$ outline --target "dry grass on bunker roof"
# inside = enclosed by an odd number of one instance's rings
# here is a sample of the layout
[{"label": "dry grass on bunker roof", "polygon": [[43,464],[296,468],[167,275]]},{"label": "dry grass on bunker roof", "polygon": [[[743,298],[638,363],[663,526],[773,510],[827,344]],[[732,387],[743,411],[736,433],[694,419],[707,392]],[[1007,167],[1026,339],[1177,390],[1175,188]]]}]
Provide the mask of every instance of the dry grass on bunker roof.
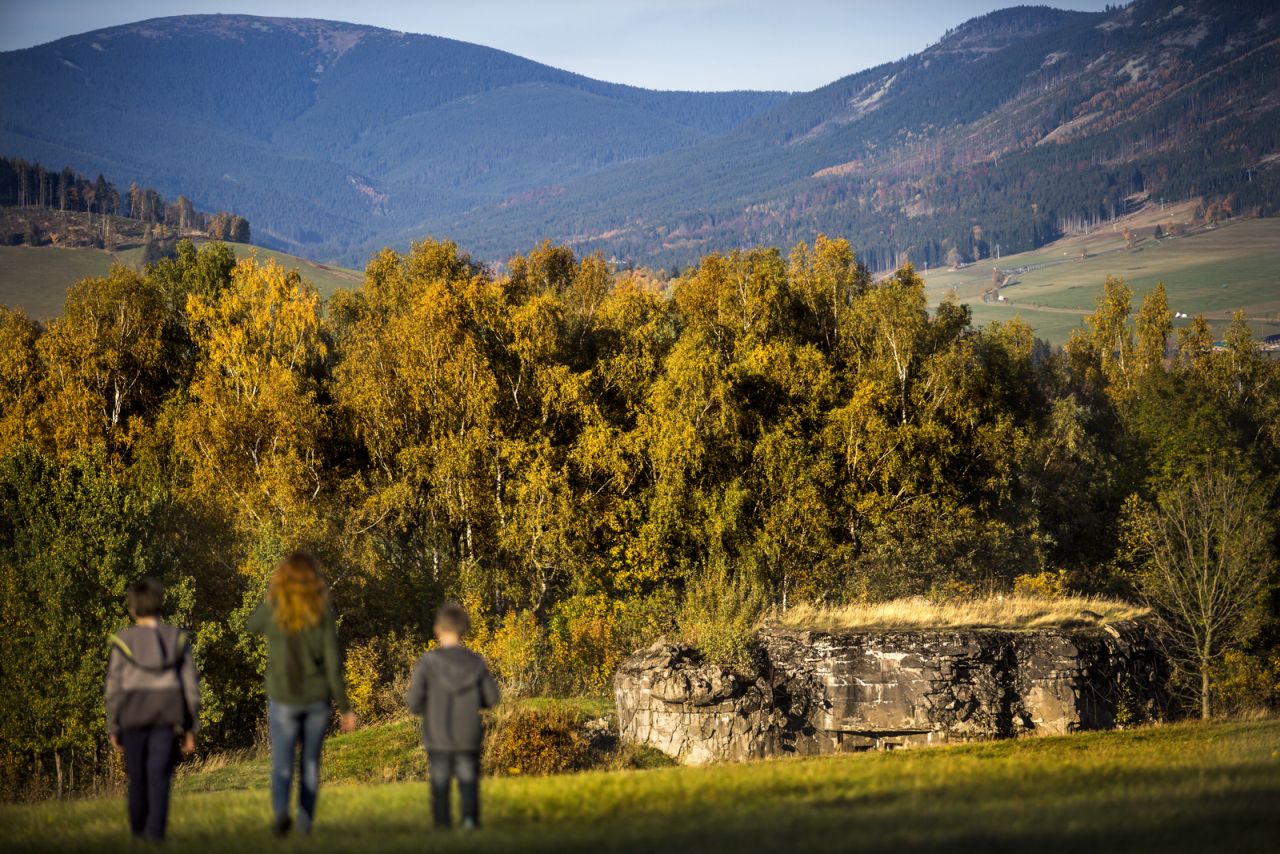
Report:
[{"label": "dry grass on bunker roof", "polygon": [[860,603],[831,607],[802,604],[773,615],[767,620],[769,624],[785,628],[824,631],[867,629],[910,630],[976,628],[1023,630],[1046,628],[1099,626],[1138,618],[1148,614],[1147,609],[1124,601],[1097,598],[1069,597],[1051,599],[1015,595],[1009,596],[940,601],[916,597],[877,603]]}]

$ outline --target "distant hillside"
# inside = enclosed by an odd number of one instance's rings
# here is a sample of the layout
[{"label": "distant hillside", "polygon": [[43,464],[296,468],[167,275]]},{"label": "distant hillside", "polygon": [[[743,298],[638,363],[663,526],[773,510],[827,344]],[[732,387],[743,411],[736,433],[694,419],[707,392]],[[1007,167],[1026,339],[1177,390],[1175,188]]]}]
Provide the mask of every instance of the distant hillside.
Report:
[{"label": "distant hillside", "polygon": [[0,150],[155,183],[165,192],[186,192],[198,205],[236,210],[251,218],[259,242],[303,250],[313,257],[363,255],[351,246],[447,215],[533,191],[545,194],[574,177],[711,138],[784,99],[784,94],[659,92],[595,81],[503,52],[452,40],[327,21],[215,15],[159,19],[87,33],[34,48],[0,54]]},{"label": "distant hillside", "polygon": [[[0,238],[17,228],[19,235],[34,226],[44,239],[41,245],[6,245],[0,240],[0,305],[21,308],[31,317],[43,321],[61,314],[67,288],[82,278],[105,276],[114,263],[141,270],[149,258],[172,252],[180,236],[202,245],[209,239],[195,232],[170,231],[160,239],[146,242],[143,223],[114,215],[101,216],[80,212],[0,207]],[[229,242],[239,258],[252,254],[273,259],[287,269],[296,270],[326,297],[340,287],[353,288],[360,286],[364,276],[357,271],[319,263],[282,252],[242,243]],[[104,249],[99,238],[105,221],[111,241]]]},{"label": "distant hillside", "polygon": [[[1107,275],[1121,276],[1134,292],[1135,304],[1158,283],[1165,285],[1175,330],[1191,324],[1191,316],[1203,313],[1218,336],[1224,334],[1235,311],[1242,310],[1257,339],[1275,340],[1280,334],[1280,218],[1238,219],[1208,226],[1196,215],[1198,202],[1173,206],[1152,205],[1117,222],[1117,228],[1101,228],[1085,236],[1066,238],[1031,251],[952,268],[944,266],[922,270],[932,303],[949,296],[969,304],[976,324],[1019,317],[1034,329],[1038,337],[1053,344],[1065,344],[1072,330],[1081,326],[1093,310]],[[1000,288],[993,288],[993,269],[1000,271]]]},{"label": "distant hillside", "polygon": [[226,211],[208,213],[198,210],[184,194],[169,202],[156,189],[132,183],[126,188],[119,188],[99,172],[95,181],[67,166],[59,170],[18,158],[0,157],[0,245],[26,244],[36,246],[52,243],[65,247],[75,246],[113,249],[128,242],[151,243],[170,237],[200,235],[222,240],[250,243],[251,228],[247,219]]},{"label": "distant hillside", "polygon": [[1082,234],[1151,200],[1201,198],[1210,210],[1271,216],[1280,196],[1280,11],[1268,0],[1140,0],[1120,8],[1091,14],[1022,5],[968,21],[919,54],[851,75],[805,94],[657,92],[599,82],[476,45],[334,22],[225,16],[166,18],[81,35],[0,56],[0,149],[128,178],[142,175],[169,193],[181,188],[200,206],[233,209],[252,219],[256,241],[315,258],[359,264],[375,249],[433,234],[454,239],[484,259],[501,260],[545,237],[627,262],[681,266],[710,251],[757,243],[788,245],[821,232],[848,236],[871,267],[884,270],[906,260],[936,266],[1032,249],[1067,235]]},{"label": "distant hillside", "polygon": [[713,140],[583,178],[558,195],[470,212],[442,230],[467,237],[482,255],[544,234],[569,238],[580,252],[600,248],[619,257],[682,264],[707,251],[754,243],[787,245],[821,232],[848,236],[872,267],[884,270],[905,260],[938,267],[954,252],[963,261],[1034,248],[1067,234],[1082,233],[1151,199],[1204,197],[1207,203],[1226,202],[1235,212],[1276,213],[1280,193],[1280,12],[1272,2],[1210,2],[1206,0],[1141,0],[1116,11],[1090,14],[1024,6],[991,13],[961,26],[921,54],[865,71],[793,98]]}]

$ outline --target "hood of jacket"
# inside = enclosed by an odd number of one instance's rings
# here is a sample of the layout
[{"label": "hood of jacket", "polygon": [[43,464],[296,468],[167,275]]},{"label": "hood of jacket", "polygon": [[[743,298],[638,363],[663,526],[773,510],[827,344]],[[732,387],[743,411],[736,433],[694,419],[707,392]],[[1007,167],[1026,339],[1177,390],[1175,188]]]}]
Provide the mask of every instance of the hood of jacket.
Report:
[{"label": "hood of jacket", "polygon": [[461,646],[438,648],[430,653],[432,667],[438,680],[438,685],[450,693],[458,693],[475,687],[487,668],[484,661],[479,655]]}]

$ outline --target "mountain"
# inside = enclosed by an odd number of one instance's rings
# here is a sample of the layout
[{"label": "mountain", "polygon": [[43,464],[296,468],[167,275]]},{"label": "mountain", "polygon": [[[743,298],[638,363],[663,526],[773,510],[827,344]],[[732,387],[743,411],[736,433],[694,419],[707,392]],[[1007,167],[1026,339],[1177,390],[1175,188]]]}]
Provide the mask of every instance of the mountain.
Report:
[{"label": "mountain", "polygon": [[920,54],[854,74],[809,93],[799,94],[716,138],[582,178],[552,199],[536,198],[473,210],[442,229],[486,254],[548,234],[569,239],[581,252],[594,249],[651,263],[683,263],[706,252],[748,244],[788,245],[821,232],[848,236],[870,264],[882,269],[908,259],[920,266],[946,264],[953,250],[961,261],[1032,248],[1069,234],[1083,233],[1149,199],[1207,197],[1239,212],[1275,214],[1280,194],[1280,12],[1273,2],[1140,1],[1103,13],[1066,12],[1040,7],[1009,8],[969,21]]},{"label": "mountain", "polygon": [[330,22],[225,16],[169,18],[95,32],[0,56],[0,151],[146,181],[165,191],[180,186],[199,207],[236,209],[254,223],[255,239],[315,258],[357,263],[384,243],[401,244],[429,233],[452,238],[485,259],[500,259],[545,237],[628,261],[679,266],[709,251],[754,243],[787,244],[822,233],[847,235],[871,265],[880,269],[904,260],[932,266],[1028,249],[1095,227],[1150,200],[1200,197],[1217,213],[1275,214],[1280,186],[1280,15],[1272,1],[1138,0],[1097,14],[1022,6],[976,17],[919,54],[863,71],[808,93],[667,93],[603,83],[471,44]]},{"label": "mountain", "polygon": [[605,83],[473,44],[328,21],[212,15],[165,18],[101,30],[0,56],[0,152],[153,184],[166,194],[187,193],[199,207],[234,209],[253,220],[258,241],[320,257],[350,254],[351,246],[429,220],[571,180],[578,176],[720,135],[787,97],[779,92],[661,92]]}]

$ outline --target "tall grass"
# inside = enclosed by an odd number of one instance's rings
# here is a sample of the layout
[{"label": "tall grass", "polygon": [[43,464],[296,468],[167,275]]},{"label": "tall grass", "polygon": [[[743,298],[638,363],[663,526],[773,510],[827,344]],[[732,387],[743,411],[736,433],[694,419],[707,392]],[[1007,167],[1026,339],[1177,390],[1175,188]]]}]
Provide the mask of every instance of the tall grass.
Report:
[{"label": "tall grass", "polygon": [[1048,599],[1019,595],[963,600],[937,601],[916,597],[877,603],[859,603],[830,607],[801,604],[782,612],[774,612],[766,620],[767,624],[787,628],[824,631],[866,629],[944,629],[969,628],[1028,629],[1101,625],[1140,618],[1149,613],[1147,609],[1121,601],[1096,598],[1070,597]]}]

